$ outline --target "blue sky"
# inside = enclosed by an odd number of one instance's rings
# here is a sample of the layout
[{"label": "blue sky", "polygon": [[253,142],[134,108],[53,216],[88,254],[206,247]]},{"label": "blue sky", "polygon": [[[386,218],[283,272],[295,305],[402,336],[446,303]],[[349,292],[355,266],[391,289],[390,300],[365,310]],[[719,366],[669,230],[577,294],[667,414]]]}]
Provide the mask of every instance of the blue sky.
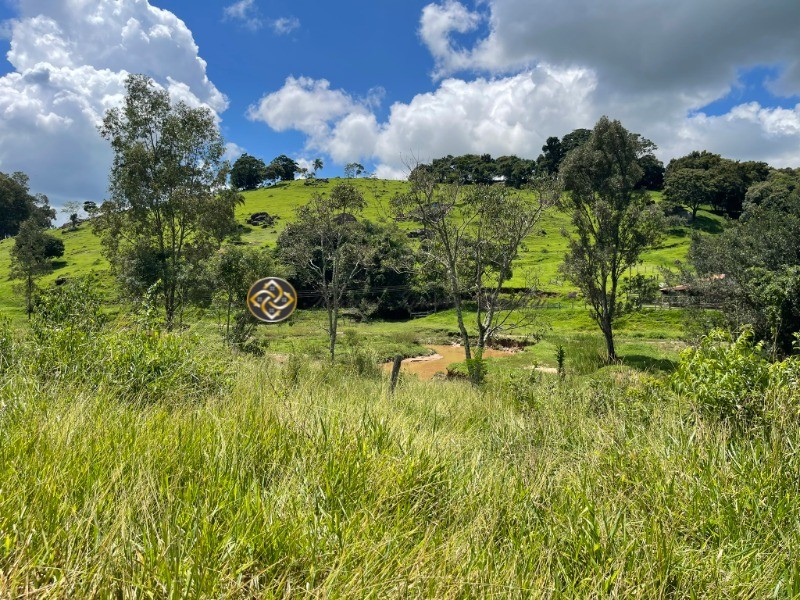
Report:
[{"label": "blue sky", "polygon": [[215,110],[232,158],[244,151],[268,160],[283,152],[303,163],[322,156],[325,176],[341,174],[344,163],[357,160],[382,177],[403,177],[408,162],[467,152],[516,155],[535,158],[547,137],[590,126],[604,113],[656,142],[663,161],[697,149],[707,149],[735,159],[765,160],[776,166],[800,166],[800,11],[795,0],[603,0],[397,0],[320,2],[308,0],[0,0],[2,29],[0,69],[0,171],[25,170],[34,192],[44,192],[55,202],[104,198],[111,152],[95,131],[104,111],[120,102],[126,72],[145,72],[177,98]]}]

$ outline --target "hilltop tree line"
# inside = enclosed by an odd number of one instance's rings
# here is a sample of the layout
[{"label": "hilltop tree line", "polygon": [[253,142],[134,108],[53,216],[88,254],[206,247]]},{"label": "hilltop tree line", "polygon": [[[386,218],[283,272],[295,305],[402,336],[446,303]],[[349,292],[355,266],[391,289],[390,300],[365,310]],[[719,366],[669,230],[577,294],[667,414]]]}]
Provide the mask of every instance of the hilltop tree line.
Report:
[{"label": "hilltop tree line", "polygon": [[[244,153],[234,162],[230,172],[230,182],[233,187],[241,191],[248,191],[256,189],[265,184],[271,184],[283,181],[292,181],[298,176],[303,177],[310,183],[316,179],[317,174],[324,166],[323,160],[319,158],[314,158],[310,168],[300,166],[296,161],[285,155],[280,155],[267,164],[260,158]],[[352,162],[345,165],[344,172],[347,178],[358,177],[366,172],[364,166],[357,162]]]},{"label": "hilltop tree line", "polygon": [[[561,272],[581,291],[605,339],[608,359],[615,361],[614,324],[629,307],[619,299],[627,270],[638,263],[643,252],[657,244],[666,228],[665,207],[708,205],[740,220],[717,238],[698,236],[691,246],[699,293],[720,293],[710,281],[723,281],[731,326],[748,322],[780,352],[790,352],[793,335],[800,330],[800,272],[798,171],[770,169],[765,163],[731,161],[707,152],[693,152],[668,164],[663,202],[657,203],[647,186],[657,186],[659,167],[653,143],[605,116],[590,130],[577,130],[561,138],[549,138],[537,161],[484,155],[450,156],[411,169],[408,191],[391,199],[396,219],[411,219],[423,226],[415,243],[394,222],[374,223],[364,217],[365,201],[358,187],[342,181],[327,194],[316,192],[279,237],[275,251],[231,245],[241,232],[233,213],[243,200],[238,190],[258,183],[270,165],[244,154],[231,168],[223,158],[225,145],[210,110],[175,102],[146,76],[129,76],[123,106],[108,111],[99,130],[114,152],[108,201],[86,208],[121,287],[131,298],[147,298],[161,306],[167,329],[179,326],[189,306],[216,308],[223,322],[226,339],[241,347],[248,342],[255,324],[243,309],[247,285],[260,275],[284,274],[305,294],[317,298],[328,314],[329,352],[334,359],[340,310],[356,306],[363,315],[398,313],[431,303],[454,307],[471,375],[479,380],[481,354],[494,335],[525,323],[540,292],[534,280],[512,294],[508,289],[516,257],[546,210],[556,205],[571,216],[573,228]],[[35,281],[63,251],[63,243],[45,232],[55,215],[44,196],[30,196],[26,177],[18,173],[0,178],[3,235],[17,235],[12,253],[15,276],[24,282],[28,311],[34,310]],[[272,162],[271,177],[294,179],[296,163],[282,154]],[[359,176],[364,166],[351,162],[347,175]],[[468,334],[470,318],[478,335],[473,341]]]}]

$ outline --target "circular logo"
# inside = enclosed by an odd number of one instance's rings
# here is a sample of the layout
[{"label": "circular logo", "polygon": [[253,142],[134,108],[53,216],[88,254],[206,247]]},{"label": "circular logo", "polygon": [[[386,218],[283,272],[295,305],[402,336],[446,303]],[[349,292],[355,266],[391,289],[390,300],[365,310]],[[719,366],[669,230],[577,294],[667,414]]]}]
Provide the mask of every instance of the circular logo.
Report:
[{"label": "circular logo", "polygon": [[257,281],[251,287],[248,293],[247,302],[248,308],[256,319],[270,323],[276,323],[285,320],[291,316],[297,305],[297,293],[291,284],[283,279],[275,277],[269,277]]}]

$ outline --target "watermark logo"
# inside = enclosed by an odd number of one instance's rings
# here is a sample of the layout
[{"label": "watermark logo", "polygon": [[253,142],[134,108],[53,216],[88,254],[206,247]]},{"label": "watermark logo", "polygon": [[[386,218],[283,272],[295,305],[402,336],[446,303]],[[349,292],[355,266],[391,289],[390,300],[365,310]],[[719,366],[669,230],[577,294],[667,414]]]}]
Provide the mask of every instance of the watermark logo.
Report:
[{"label": "watermark logo", "polygon": [[277,323],[288,319],[293,313],[297,305],[297,293],[291,284],[283,279],[275,277],[268,277],[255,282],[248,291],[247,306],[251,313],[258,320],[270,323]]}]

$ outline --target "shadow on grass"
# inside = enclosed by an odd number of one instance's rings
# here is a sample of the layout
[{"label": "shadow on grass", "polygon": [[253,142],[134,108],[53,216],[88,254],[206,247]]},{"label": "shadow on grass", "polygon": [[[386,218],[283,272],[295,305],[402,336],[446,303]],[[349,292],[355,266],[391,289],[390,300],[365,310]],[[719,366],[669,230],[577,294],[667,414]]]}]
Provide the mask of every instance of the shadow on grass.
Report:
[{"label": "shadow on grass", "polygon": [[698,215],[688,223],[689,227],[693,230],[713,234],[717,234],[722,232],[724,228],[721,222],[704,215]]},{"label": "shadow on grass", "polygon": [[643,371],[658,371],[666,373],[674,371],[677,366],[677,362],[673,360],[665,358],[656,358],[649,356],[636,354],[621,356],[624,365]]},{"label": "shadow on grass", "polygon": [[64,268],[68,266],[68,262],[65,260],[55,260],[51,262],[53,270],[59,270]]}]

